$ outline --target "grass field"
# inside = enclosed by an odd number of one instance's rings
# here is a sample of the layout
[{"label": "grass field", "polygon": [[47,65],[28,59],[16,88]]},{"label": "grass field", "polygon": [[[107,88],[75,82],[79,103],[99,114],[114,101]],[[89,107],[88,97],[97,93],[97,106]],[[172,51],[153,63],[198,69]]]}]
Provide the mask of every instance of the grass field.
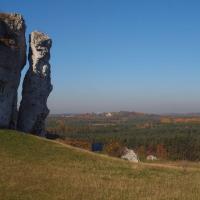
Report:
[{"label": "grass field", "polygon": [[165,200],[200,200],[200,165],[196,163],[181,167],[179,163],[161,164],[157,163],[151,164],[148,163],[132,164],[128,162],[98,154],[94,154],[83,150],[76,149],[72,147],[43,139],[33,136],[12,131],[0,130],[0,199],[3,200],[79,200]]}]

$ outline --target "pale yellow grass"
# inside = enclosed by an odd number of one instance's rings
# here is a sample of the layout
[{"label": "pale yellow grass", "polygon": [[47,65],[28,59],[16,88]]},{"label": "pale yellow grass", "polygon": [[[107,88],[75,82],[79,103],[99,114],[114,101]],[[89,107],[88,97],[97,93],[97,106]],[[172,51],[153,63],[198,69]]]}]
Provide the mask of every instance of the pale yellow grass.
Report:
[{"label": "pale yellow grass", "polygon": [[58,199],[69,200],[159,200],[163,200],[167,199],[172,200],[196,200],[200,199],[200,173],[198,164],[193,165],[186,167],[190,170],[184,170],[181,164],[169,163],[162,164],[157,163],[151,164],[132,164],[128,162],[102,155],[99,155],[84,151],[65,145],[35,137],[6,131],[0,131],[0,199],[5,200],[23,200],[44,200]]}]

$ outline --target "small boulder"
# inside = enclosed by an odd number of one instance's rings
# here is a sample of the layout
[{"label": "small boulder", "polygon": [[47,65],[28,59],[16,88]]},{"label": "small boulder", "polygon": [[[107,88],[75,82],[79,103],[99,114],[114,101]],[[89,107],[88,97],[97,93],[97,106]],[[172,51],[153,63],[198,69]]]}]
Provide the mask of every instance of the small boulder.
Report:
[{"label": "small boulder", "polygon": [[146,159],[151,161],[158,160],[156,156],[152,155],[148,155]]},{"label": "small boulder", "polygon": [[125,148],[121,157],[122,159],[126,160],[136,163],[140,162],[139,161],[139,160],[136,153],[131,149]]}]

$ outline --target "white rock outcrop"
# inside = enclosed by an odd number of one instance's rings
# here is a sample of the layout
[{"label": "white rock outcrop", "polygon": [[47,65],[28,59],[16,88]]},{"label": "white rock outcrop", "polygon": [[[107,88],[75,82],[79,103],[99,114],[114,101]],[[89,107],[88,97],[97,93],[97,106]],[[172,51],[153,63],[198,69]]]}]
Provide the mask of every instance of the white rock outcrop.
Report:
[{"label": "white rock outcrop", "polygon": [[133,162],[138,163],[139,161],[139,160],[136,153],[131,149],[125,148],[121,157],[123,159]]},{"label": "white rock outcrop", "polygon": [[43,135],[45,126],[45,120],[50,110],[47,107],[47,99],[49,95],[52,90],[51,79],[51,73],[49,61],[50,57],[50,49],[52,45],[52,40],[46,34],[39,32],[32,32],[30,35],[29,42],[30,46],[29,51],[29,69],[27,72],[23,83],[22,100],[20,104],[18,120],[18,129],[22,131],[31,133],[39,135]]},{"label": "white rock outcrop", "polygon": [[20,82],[21,72],[26,63],[26,49],[25,28],[26,30],[25,23],[23,17],[19,14],[14,14],[0,13],[0,128],[15,128],[17,119],[17,93],[18,87]]}]

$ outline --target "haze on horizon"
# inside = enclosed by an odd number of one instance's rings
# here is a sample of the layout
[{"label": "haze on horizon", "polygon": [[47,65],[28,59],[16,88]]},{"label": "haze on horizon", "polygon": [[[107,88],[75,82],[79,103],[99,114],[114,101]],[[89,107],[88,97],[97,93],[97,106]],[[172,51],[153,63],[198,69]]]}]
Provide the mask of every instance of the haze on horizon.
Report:
[{"label": "haze on horizon", "polygon": [[[33,31],[33,27],[49,34],[53,40],[53,46],[51,54],[52,78],[54,89],[49,99],[48,103],[51,113],[69,113],[118,111],[122,110],[152,113],[185,113],[200,112],[200,28],[199,24],[200,18],[200,2],[196,0],[165,0],[167,1],[154,0],[150,1],[146,0],[100,0],[71,0],[49,1],[45,0],[41,1],[36,0],[31,2],[24,0],[19,1],[13,0],[2,0],[1,5],[0,12],[17,12],[23,14],[26,20],[27,28],[27,34]],[[28,64],[23,73],[27,70]]]}]

